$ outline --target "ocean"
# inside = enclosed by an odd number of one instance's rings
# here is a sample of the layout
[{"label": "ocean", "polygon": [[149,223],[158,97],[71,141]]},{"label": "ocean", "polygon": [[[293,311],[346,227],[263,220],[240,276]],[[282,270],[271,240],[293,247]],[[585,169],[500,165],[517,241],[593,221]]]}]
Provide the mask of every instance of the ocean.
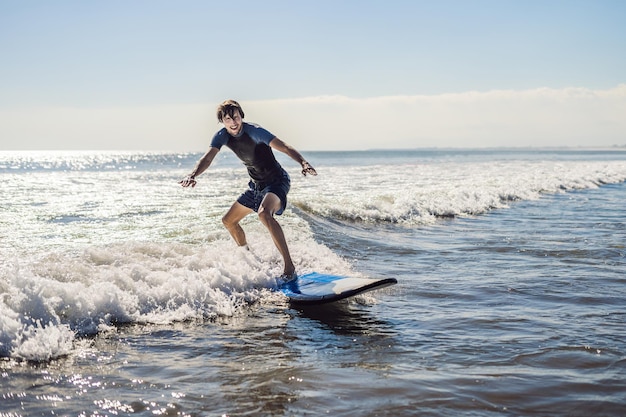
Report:
[{"label": "ocean", "polygon": [[279,159],[293,178],[288,208],[280,218],[298,273],[313,271],[398,279],[397,285],[325,306],[294,308],[274,288],[283,263],[267,232],[253,214],[243,221],[250,250],[238,249],[222,225],[221,217],[247,185],[246,170],[226,149],[193,188],[184,189],[176,183],[195,166],[199,153],[109,152],[0,152],[0,417],[12,416],[529,416],[626,416],[626,148],[608,149],[429,149],[346,152],[303,152],[320,176],[303,178],[293,160]]}]

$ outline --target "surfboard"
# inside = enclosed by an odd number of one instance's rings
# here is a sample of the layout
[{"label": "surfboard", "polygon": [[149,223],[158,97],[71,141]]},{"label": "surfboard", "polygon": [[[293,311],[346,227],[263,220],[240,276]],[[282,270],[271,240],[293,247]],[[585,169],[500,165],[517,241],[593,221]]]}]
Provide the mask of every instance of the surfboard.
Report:
[{"label": "surfboard", "polygon": [[366,292],[386,287],[397,283],[396,278],[382,278],[374,279],[325,274],[313,272],[298,277],[296,280],[280,285],[279,289],[288,297],[290,302],[294,304],[320,304],[332,302],[340,300]]}]

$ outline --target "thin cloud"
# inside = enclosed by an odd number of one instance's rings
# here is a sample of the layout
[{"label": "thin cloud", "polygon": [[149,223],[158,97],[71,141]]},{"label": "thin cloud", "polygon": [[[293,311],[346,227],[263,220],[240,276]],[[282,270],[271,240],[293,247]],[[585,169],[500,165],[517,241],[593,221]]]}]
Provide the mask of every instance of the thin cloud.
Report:
[{"label": "thin cloud", "polygon": [[[326,96],[254,101],[239,100],[246,111],[246,120],[258,122],[281,138],[303,150],[351,150],[377,148],[448,147],[594,146],[626,146],[626,84],[605,90],[582,88],[478,91],[435,95],[413,95],[354,98],[342,96]],[[103,108],[43,108],[0,110],[0,135],[2,149],[87,149],[198,151],[205,150],[213,133],[220,127],[215,120],[214,109],[217,103],[181,105]]]},{"label": "thin cloud", "polygon": [[303,142],[317,149],[359,149],[387,147],[412,147],[449,146],[454,147],[509,146],[608,146],[626,143],[626,83],[609,90],[594,90],[583,88],[550,89],[542,88],[521,91],[501,90],[434,95],[392,96],[359,99],[340,96],[330,96],[251,102],[245,104],[259,120],[268,120],[285,130],[286,134],[304,138]]}]

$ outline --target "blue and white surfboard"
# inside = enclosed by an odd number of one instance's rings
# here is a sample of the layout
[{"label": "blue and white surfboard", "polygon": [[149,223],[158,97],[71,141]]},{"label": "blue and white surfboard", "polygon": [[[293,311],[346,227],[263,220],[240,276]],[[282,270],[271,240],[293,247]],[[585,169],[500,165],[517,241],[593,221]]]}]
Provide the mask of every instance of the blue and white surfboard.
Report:
[{"label": "blue and white surfboard", "polygon": [[386,278],[376,279],[352,277],[324,274],[313,272],[298,277],[296,280],[283,284],[279,288],[289,299],[291,303],[298,304],[319,304],[337,301],[346,298],[369,291],[389,286],[397,283],[396,278]]}]

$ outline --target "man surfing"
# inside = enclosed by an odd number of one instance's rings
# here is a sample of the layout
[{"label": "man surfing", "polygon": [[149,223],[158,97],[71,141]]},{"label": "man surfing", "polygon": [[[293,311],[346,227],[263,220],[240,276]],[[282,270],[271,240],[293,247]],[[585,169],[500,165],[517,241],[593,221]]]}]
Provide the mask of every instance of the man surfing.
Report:
[{"label": "man surfing", "polygon": [[213,136],[208,150],[200,159],[190,174],[179,182],[183,187],[195,187],[197,177],[209,168],[216,155],[224,145],[231,149],[246,167],[250,177],[249,188],[236,200],[221,220],[239,247],[247,245],[245,233],[239,223],[243,218],[254,211],[268,230],[273,241],[283,258],[284,270],[280,278],[284,283],[296,279],[296,273],[282,229],[274,216],[282,214],[287,205],[287,195],[290,189],[290,178],[288,174],[276,160],[272,150],[274,149],[284,153],[301,165],[303,175],[317,175],[316,171],[303,157],[298,151],[263,128],[255,124],[244,122],[244,113],[239,103],[233,100],[226,100],[217,107],[217,120],[225,126]]}]

